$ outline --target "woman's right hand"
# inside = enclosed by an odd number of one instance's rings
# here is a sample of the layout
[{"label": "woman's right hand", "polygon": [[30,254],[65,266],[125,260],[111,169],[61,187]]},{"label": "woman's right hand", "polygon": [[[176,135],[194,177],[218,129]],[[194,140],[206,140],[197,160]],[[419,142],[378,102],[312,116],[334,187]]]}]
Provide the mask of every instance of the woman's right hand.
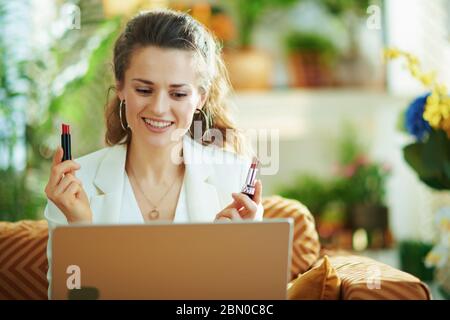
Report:
[{"label": "woman's right hand", "polygon": [[63,149],[59,146],[53,158],[50,177],[45,190],[48,199],[50,199],[65,215],[69,223],[78,222],[92,222],[92,214],[88,198],[82,186],[81,182],[75,175],[75,170],[80,169],[80,165],[72,160],[61,161],[63,154]]}]

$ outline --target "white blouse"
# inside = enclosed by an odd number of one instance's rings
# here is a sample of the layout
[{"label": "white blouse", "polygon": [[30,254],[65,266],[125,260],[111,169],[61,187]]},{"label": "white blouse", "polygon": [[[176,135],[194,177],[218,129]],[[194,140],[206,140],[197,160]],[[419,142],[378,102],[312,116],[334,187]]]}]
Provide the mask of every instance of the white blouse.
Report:
[{"label": "white blouse", "polygon": [[[134,193],[130,182],[128,176],[125,171],[124,187],[123,190],[122,204],[121,208],[119,222],[125,224],[140,224],[145,223],[145,221],[139,207]],[[185,180],[183,177],[183,181],[175,212],[174,223],[187,223],[190,221],[188,211],[188,209],[185,191]]]}]

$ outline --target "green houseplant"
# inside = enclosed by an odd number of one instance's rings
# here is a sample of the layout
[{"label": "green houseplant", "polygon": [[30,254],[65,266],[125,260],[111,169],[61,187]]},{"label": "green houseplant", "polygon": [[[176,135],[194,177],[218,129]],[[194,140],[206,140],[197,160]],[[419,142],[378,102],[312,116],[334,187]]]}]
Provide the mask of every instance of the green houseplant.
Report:
[{"label": "green houseplant", "polygon": [[290,6],[299,2],[299,0],[254,0],[250,1],[242,0],[232,0],[230,3],[235,14],[239,30],[237,48],[248,48],[253,46],[252,38],[255,27],[260,23],[261,23],[264,16],[270,10],[275,10],[281,8],[287,8]]},{"label": "green houseplant", "polygon": [[339,150],[339,160],[336,168],[334,184],[334,194],[345,203],[348,221],[347,221],[348,227],[354,232],[360,230],[367,235],[368,245],[372,247],[386,247],[390,245],[390,234],[388,224],[388,209],[385,203],[385,185],[391,169],[385,164],[377,161],[371,160],[360,143],[355,138],[357,135],[354,129],[349,127],[341,139],[338,144]]},{"label": "green houseplant", "polygon": [[22,154],[26,149],[26,127],[25,122],[27,94],[30,83],[25,71],[25,55],[17,55],[18,47],[14,44],[25,41],[25,35],[21,33],[13,35],[7,30],[11,30],[10,22],[23,12],[28,16],[27,3],[19,3],[16,7],[3,1],[0,5],[0,27],[2,31],[0,35],[0,152],[1,156],[0,165],[0,220],[34,219],[37,215],[34,207],[39,198],[36,192],[30,189],[30,183],[26,180],[29,167]]},{"label": "green houseplant", "polygon": [[362,228],[367,232],[369,244],[374,247],[383,247],[389,245],[388,210],[384,202],[385,184],[389,171],[385,166],[379,163],[370,161],[363,155],[359,155],[353,162],[346,165],[340,165],[335,175],[325,178],[309,174],[299,174],[293,185],[282,187],[278,192],[283,196],[299,200],[309,208],[317,220],[319,234],[325,242],[330,242],[332,237],[345,230],[355,231]]},{"label": "green houseplant", "polygon": [[[76,2],[81,11],[81,28],[76,30],[68,29],[52,38],[47,45],[33,48],[32,54],[25,59],[17,61],[6,54],[11,47],[4,45],[4,40],[12,36],[8,33],[1,33],[0,38],[0,114],[3,121],[16,129],[9,132],[23,132],[23,136],[13,135],[1,135],[0,146],[11,153],[21,143],[25,144],[24,168],[16,169],[14,165],[17,161],[11,156],[9,166],[0,169],[0,220],[15,221],[25,219],[41,219],[46,201],[44,187],[47,182],[53,148],[59,143],[60,125],[62,121],[67,121],[73,125],[73,139],[77,141],[74,156],[86,153],[101,146],[101,131],[98,125],[98,118],[102,116],[103,106],[106,101],[106,90],[111,83],[105,75],[109,69],[106,63],[119,27],[119,21],[115,19],[104,19],[101,6],[86,0]],[[9,17],[15,12],[6,10],[6,3],[0,5],[0,25],[18,21]],[[20,99],[26,106],[26,112],[15,107],[13,99]],[[25,91],[19,92],[13,88],[16,83],[27,85]],[[26,42],[14,39],[19,47]],[[86,139],[96,135],[98,139]],[[74,68],[85,64],[85,68]],[[10,77],[16,73],[18,78]],[[17,68],[17,73],[10,71]],[[6,89],[9,93],[3,94]]]},{"label": "green houseplant", "polygon": [[371,4],[380,4],[380,0],[319,0],[318,2],[324,7],[327,12],[338,19],[343,27],[348,37],[348,46],[340,56],[338,67],[336,71],[336,82],[342,85],[359,85],[367,82],[367,74],[366,63],[362,54],[358,37],[358,32],[362,25],[366,23],[368,16],[368,9]]},{"label": "green houseplant", "polygon": [[236,90],[259,89],[269,89],[271,86],[271,81],[273,65],[272,57],[265,51],[254,46],[253,39],[252,39],[256,26],[263,22],[263,19],[268,12],[278,9],[286,8],[298,2],[300,0],[254,0],[250,1],[244,0],[233,0],[231,1],[222,1],[223,5],[229,8],[235,18],[238,29],[238,36],[233,46],[224,48],[224,59],[228,69],[230,79],[233,86]]},{"label": "green houseplant", "polygon": [[360,143],[356,140],[354,128],[348,126],[344,129],[344,133],[337,142],[337,164],[333,175],[326,177],[308,174],[302,174],[297,177],[293,185],[281,187],[279,192],[283,196],[294,198],[302,202],[309,208],[317,220],[319,234],[325,243],[330,242],[334,236],[347,230],[354,231],[358,229],[363,229],[367,232],[369,244],[374,247],[389,245],[389,233],[387,219],[388,211],[384,201],[386,180],[390,170],[385,164],[371,160],[366,154]]},{"label": "green houseplant", "polygon": [[323,86],[332,84],[332,68],[337,54],[337,50],[332,41],[326,37],[318,33],[312,32],[305,32],[294,30],[288,33],[284,40],[285,48],[288,56],[289,68],[291,80],[291,85],[295,87],[308,87]]}]

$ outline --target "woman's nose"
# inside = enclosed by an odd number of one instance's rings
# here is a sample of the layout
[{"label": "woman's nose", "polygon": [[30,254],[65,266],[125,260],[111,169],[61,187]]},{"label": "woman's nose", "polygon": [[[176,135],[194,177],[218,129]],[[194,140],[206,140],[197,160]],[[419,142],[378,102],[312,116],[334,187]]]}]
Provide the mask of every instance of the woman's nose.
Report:
[{"label": "woman's nose", "polygon": [[161,115],[165,113],[169,108],[169,101],[165,93],[161,92],[159,92],[155,95],[154,95],[152,100],[150,101],[149,106],[155,115]]}]

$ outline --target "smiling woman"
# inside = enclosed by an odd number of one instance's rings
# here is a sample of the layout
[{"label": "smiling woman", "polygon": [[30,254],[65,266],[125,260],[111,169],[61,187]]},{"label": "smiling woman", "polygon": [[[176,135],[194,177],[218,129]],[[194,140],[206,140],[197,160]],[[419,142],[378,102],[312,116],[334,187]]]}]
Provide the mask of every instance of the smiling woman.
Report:
[{"label": "smiling woman", "polygon": [[[140,97],[148,99],[149,95],[163,103],[166,97],[176,101],[178,106],[183,105],[184,117],[189,115],[195,119],[188,122],[192,125],[187,128],[191,137],[205,145],[212,142],[201,138],[206,128],[217,129],[222,133],[223,139],[214,142],[222,142],[222,146],[239,153],[245,153],[243,138],[232,121],[225,100],[230,88],[227,73],[221,55],[221,50],[213,35],[198,22],[187,15],[176,13],[169,16],[166,10],[153,13],[152,18],[145,14],[136,17],[128,23],[126,29],[116,42],[114,53],[114,70],[116,81],[116,96],[110,101],[106,111],[107,126],[106,141],[109,146],[119,143],[130,143],[133,123],[128,110],[124,112],[123,118],[129,119],[129,123],[120,122],[121,102],[124,109],[132,104],[146,99],[131,99]],[[160,121],[167,120],[174,122],[171,129],[180,128],[184,125],[171,119],[162,119],[155,113],[149,120]],[[202,132],[195,132],[195,120],[200,121]],[[122,94],[132,88],[135,92],[134,96],[129,95],[128,99]]]},{"label": "smiling woman", "polygon": [[[230,88],[220,49],[211,33],[189,15],[168,10],[144,12],[131,20],[115,43],[114,52],[115,97],[106,106],[105,117],[107,130],[105,137],[107,147],[77,159],[62,161],[61,147],[56,151],[49,180],[45,190],[48,200],[45,215],[49,224],[49,237],[47,251],[49,262],[48,280],[51,286],[51,259],[52,231],[56,226],[71,223],[109,223],[122,224],[152,222],[158,220],[173,222],[214,222],[220,220],[262,220],[263,210],[261,202],[262,186],[260,181],[256,181],[254,198],[241,193],[251,161],[244,149],[244,144],[240,134],[231,119],[225,100]],[[214,139],[204,133],[206,128],[212,130]]]}]

